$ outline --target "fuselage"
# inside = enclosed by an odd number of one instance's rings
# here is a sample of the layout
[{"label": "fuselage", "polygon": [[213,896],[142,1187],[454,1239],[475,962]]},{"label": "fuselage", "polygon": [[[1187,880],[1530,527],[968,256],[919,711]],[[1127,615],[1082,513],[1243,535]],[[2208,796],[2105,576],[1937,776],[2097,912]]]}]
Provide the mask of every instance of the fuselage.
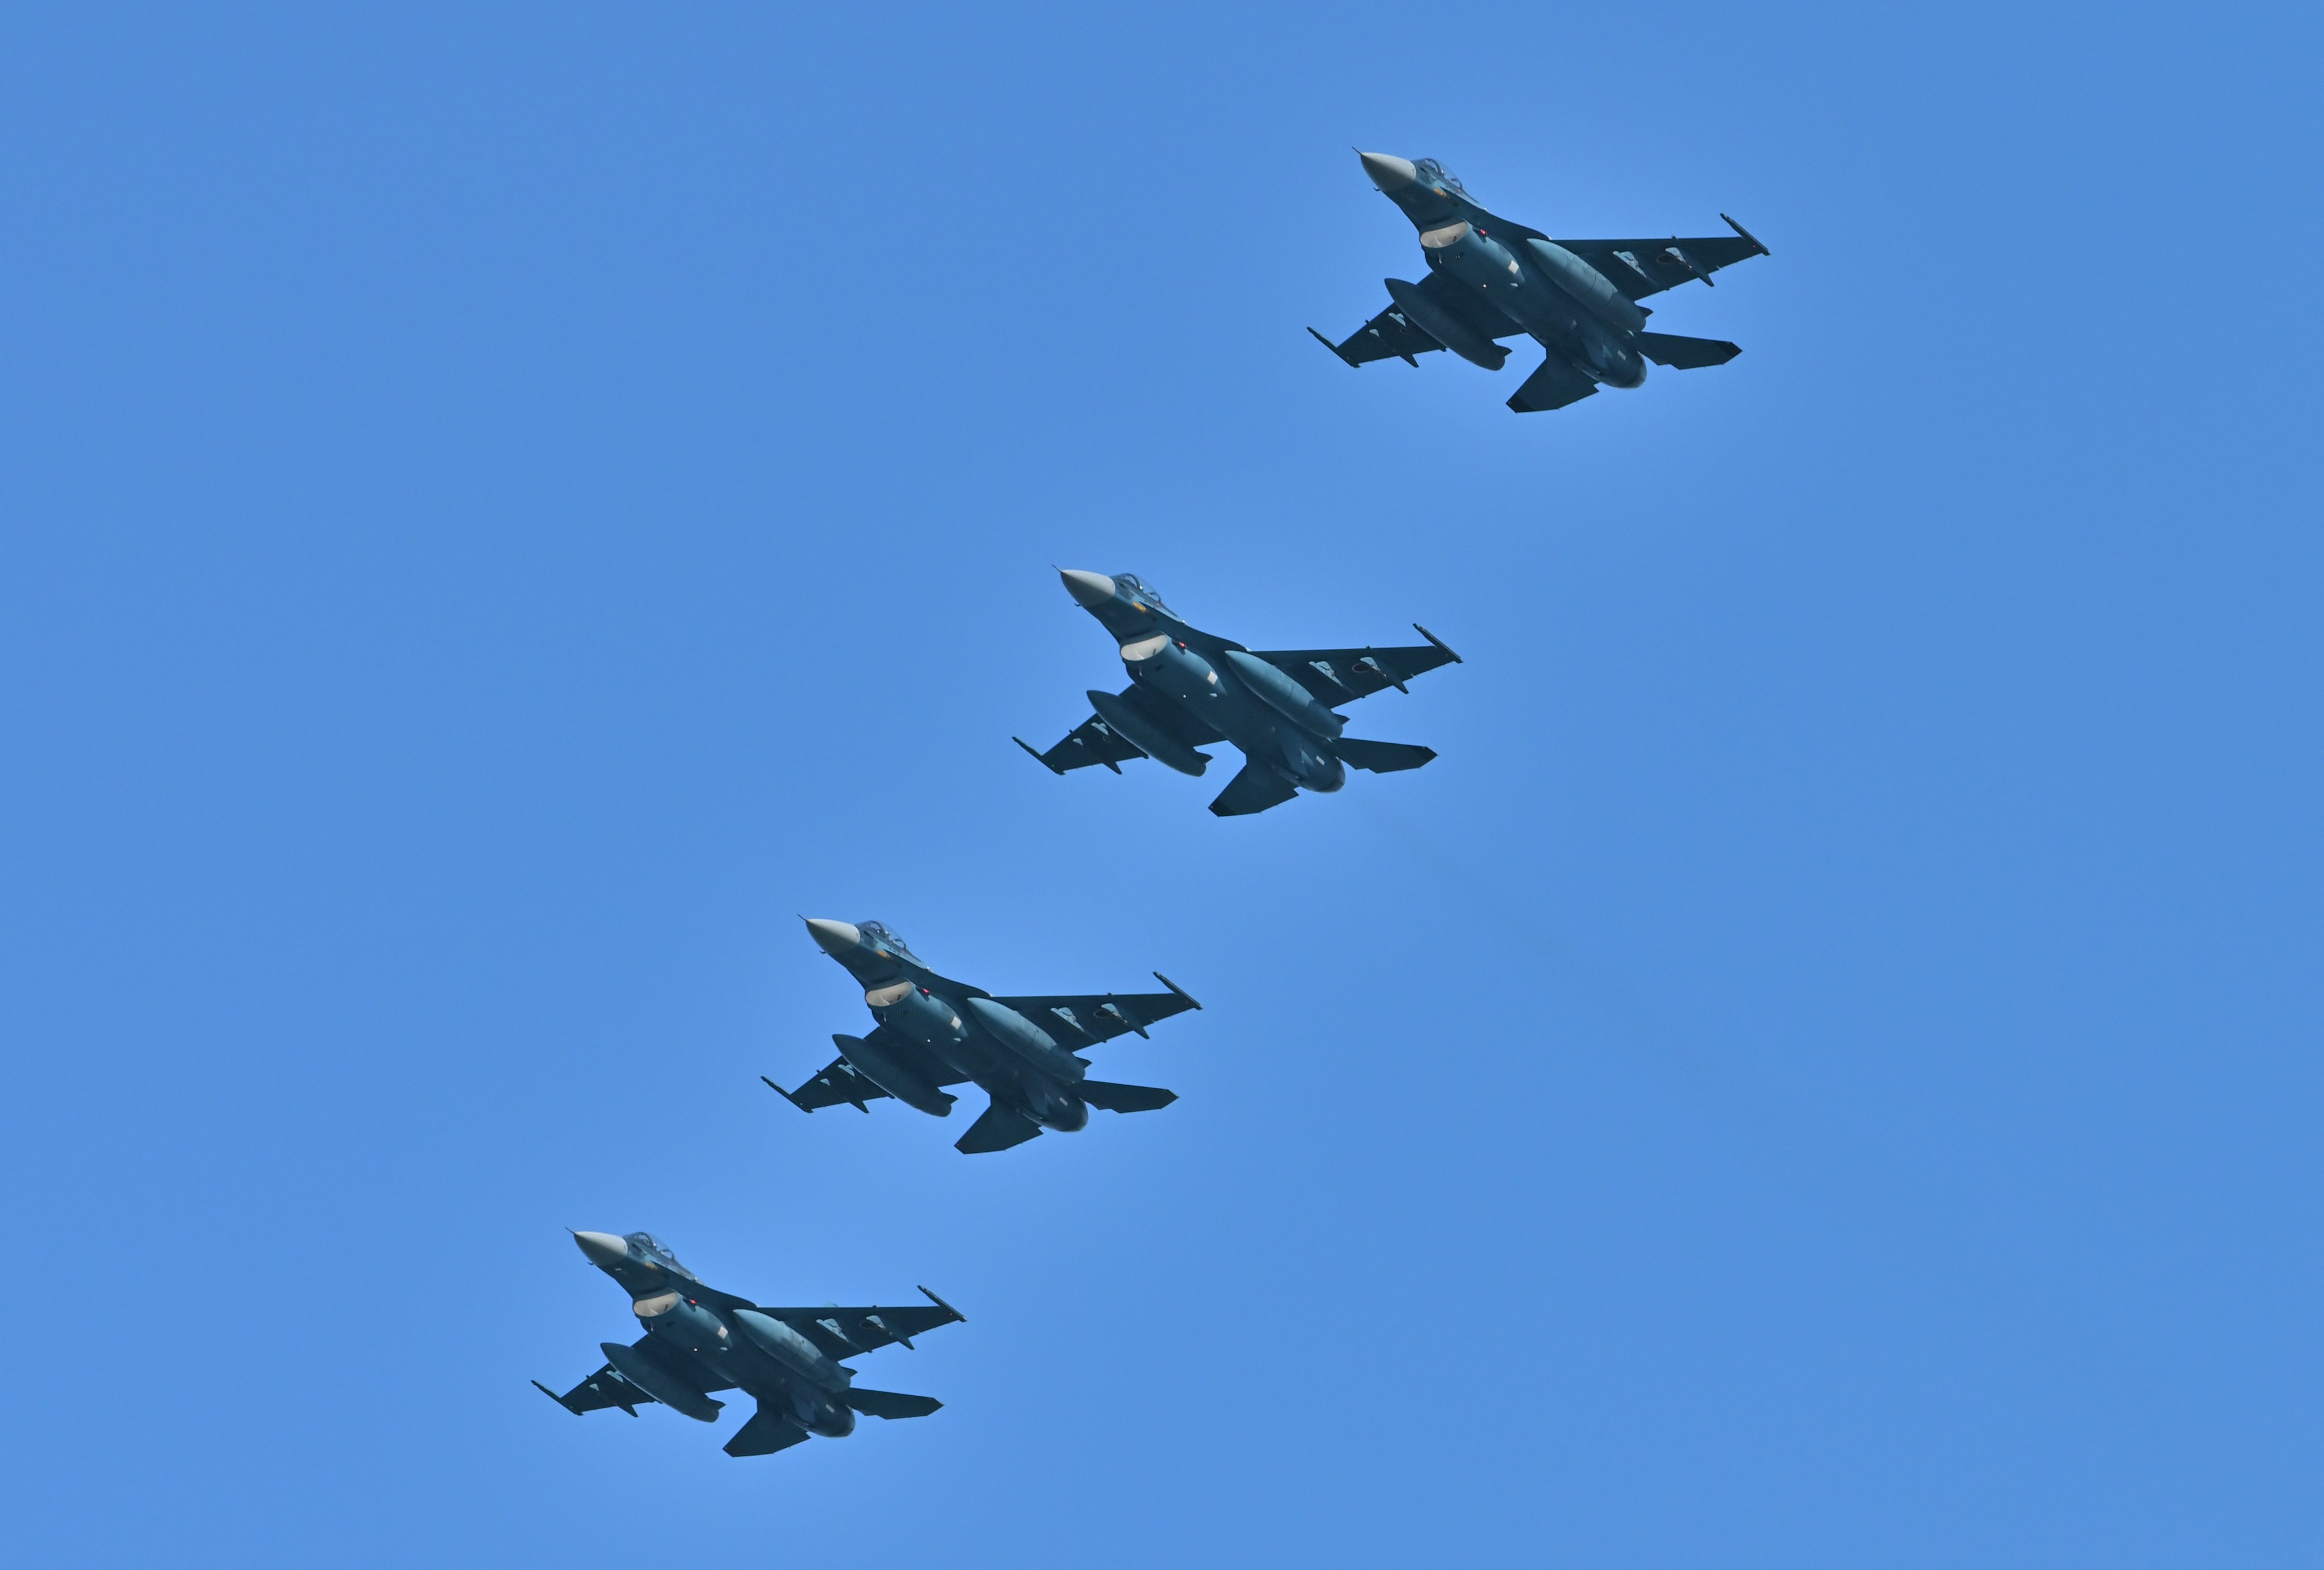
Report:
[{"label": "fuselage", "polygon": [[[816,942],[863,985],[865,1004],[881,1028],[924,1049],[952,1072],[976,1084],[997,1104],[1014,1109],[1047,1130],[1074,1132],[1087,1124],[1089,1109],[1074,1090],[1089,1066],[1038,1024],[982,993],[928,971],[878,926],[816,919],[807,922]],[[893,1083],[899,1073],[912,1075],[911,1066],[884,1057],[875,1044],[842,1042],[842,1051],[854,1067],[900,1100],[941,1115],[950,1108],[932,1085]]]},{"label": "fuselage", "polygon": [[[1167,706],[1176,708],[1299,788],[1327,794],[1344,786],[1346,768],[1330,746],[1341,721],[1297,684],[1234,643],[1203,633],[1177,620],[1133,578],[1069,570],[1064,576],[1069,591],[1115,638],[1128,675],[1139,689]],[[1200,772],[1200,764],[1188,769],[1130,733],[1127,738],[1181,771]],[[1101,706],[1100,714],[1119,730],[1122,725]]]},{"label": "fuselage", "polygon": [[[834,1362],[788,1325],[750,1310],[720,1307],[689,1274],[665,1266],[622,1238],[605,1233],[576,1233],[583,1252],[631,1294],[632,1311],[662,1363],[698,1370],[697,1388],[736,1388],[765,1405],[787,1410],[810,1433],[830,1437],[845,1436],[855,1427],[855,1414],[837,1395],[852,1382],[853,1371]],[[655,1388],[661,1372],[651,1362],[637,1362],[634,1351],[607,1344],[619,1372],[650,1394],[685,1411],[689,1392]]]},{"label": "fuselage", "polygon": [[[1185,627],[1174,625],[1121,643],[1119,651],[1129,676],[1138,686],[1216,732],[1250,758],[1266,762],[1300,788],[1327,793],[1342,789],[1346,770],[1323,737],[1291,721],[1254,690],[1255,677],[1223,654],[1245,651]],[[1195,647],[1196,641],[1215,646],[1209,659]]]},{"label": "fuselage", "polygon": [[841,1437],[853,1431],[856,1415],[834,1393],[847,1382],[842,1377],[829,1389],[778,1358],[739,1322],[739,1311],[719,1308],[686,1296],[684,1281],[673,1281],[667,1290],[632,1300],[632,1310],[661,1352],[694,1361],[715,1377],[716,1384],[730,1384],[761,1401],[786,1404],[802,1427],[823,1436]]},{"label": "fuselage", "polygon": [[1552,351],[1575,362],[1598,380],[1617,387],[1637,387],[1646,378],[1646,362],[1628,331],[1604,319],[1546,274],[1548,268],[1529,242],[1504,245],[1483,222],[1462,218],[1422,233],[1421,245],[1429,266],[1478,292],[1496,311]]},{"label": "fuselage", "polygon": [[1596,271],[1536,232],[1506,222],[1471,201],[1460,185],[1430,160],[1417,163],[1388,155],[1364,153],[1361,161],[1378,186],[1416,226],[1427,267],[1470,291],[1497,315],[1600,381],[1615,387],[1636,387],[1645,381],[1647,365],[1634,338],[1648,314],[1611,287]]}]

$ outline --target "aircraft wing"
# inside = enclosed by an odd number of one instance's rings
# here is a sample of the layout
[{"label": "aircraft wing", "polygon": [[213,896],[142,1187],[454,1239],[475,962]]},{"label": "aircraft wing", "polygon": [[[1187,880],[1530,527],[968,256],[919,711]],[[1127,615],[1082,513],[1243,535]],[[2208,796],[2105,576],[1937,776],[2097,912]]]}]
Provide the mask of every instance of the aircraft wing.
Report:
[{"label": "aircraft wing", "polygon": [[[1411,362],[1414,356],[1443,348],[1436,339],[1406,319],[1393,304],[1342,343],[1321,340],[1351,366],[1395,356]],[[1436,303],[1486,338],[1494,339],[1521,335],[1524,329],[1442,272],[1433,272],[1417,286]]]},{"label": "aircraft wing", "polygon": [[1710,273],[1757,255],[1770,254],[1763,245],[1738,226],[1734,235],[1688,238],[1558,240],[1554,243],[1590,263],[1634,301],[1701,277],[1708,284]]},{"label": "aircraft wing", "polygon": [[1489,235],[1506,239],[1538,238],[1549,241],[1553,237],[1539,230],[1480,208],[1474,208],[1471,222]]},{"label": "aircraft wing", "polygon": [[[802,1110],[810,1112],[841,1104],[852,1104],[866,1112],[868,1101],[886,1097],[889,1094],[867,1078],[854,1072],[842,1055],[796,1091],[784,1091],[770,1079],[764,1081]],[[929,1082],[941,1087],[964,1083],[966,1078],[908,1039],[896,1036],[880,1025],[865,1039],[918,1067]]]},{"label": "aircraft wing", "polygon": [[835,1360],[850,1357],[910,1338],[944,1325],[964,1320],[964,1315],[928,1293],[930,1304],[897,1307],[758,1307],[757,1311],[787,1324]]},{"label": "aircraft wing", "polygon": [[1202,1005],[1157,974],[1170,990],[1160,993],[1120,994],[1079,994],[998,997],[993,1000],[1030,1019],[1069,1052],[1132,1031],[1144,1035],[1146,1026]]},{"label": "aircraft wing", "polygon": [[1424,646],[1252,651],[1297,680],[1328,707],[1343,705],[1394,686],[1400,688],[1412,678],[1448,663],[1460,662],[1460,657],[1424,629],[1419,629],[1429,642]]},{"label": "aircraft wing", "polygon": [[888,1097],[888,1093],[853,1071],[841,1057],[795,1091],[788,1091],[762,1075],[762,1080],[803,1111],[811,1112],[841,1104],[853,1104],[862,1111],[868,1111],[868,1101]]},{"label": "aircraft wing", "polygon": [[[1102,764],[1120,773],[1120,762],[1146,757],[1144,753],[1114,733],[1094,714],[1046,753],[1037,752],[1020,740],[1019,743],[1052,771],[1062,775],[1071,770]],[[1194,748],[1220,742],[1225,738],[1174,704],[1162,702],[1134,683],[1119,697],[1159,730]]]},{"label": "aircraft wing", "polygon": [[535,1380],[536,1386],[576,1415],[618,1407],[634,1416],[636,1407],[654,1403],[654,1398],[623,1379],[608,1362],[561,1397]]},{"label": "aircraft wing", "polygon": [[[609,1362],[562,1396],[534,1381],[535,1386],[576,1415],[618,1407],[634,1416],[636,1407],[656,1403],[656,1398],[629,1381]],[[631,1344],[637,1350],[689,1386],[704,1388],[706,1391],[733,1388],[730,1381],[713,1379],[705,1384],[705,1370],[691,1360],[686,1369],[672,1368],[650,1334]],[[744,1300],[726,1298],[739,1304]]]}]

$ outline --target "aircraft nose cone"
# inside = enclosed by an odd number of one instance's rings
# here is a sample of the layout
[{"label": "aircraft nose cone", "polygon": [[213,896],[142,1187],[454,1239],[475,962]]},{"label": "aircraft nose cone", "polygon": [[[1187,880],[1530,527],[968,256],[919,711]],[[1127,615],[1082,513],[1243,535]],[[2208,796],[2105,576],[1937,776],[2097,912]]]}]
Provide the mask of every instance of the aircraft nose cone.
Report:
[{"label": "aircraft nose cone", "polygon": [[575,1232],[575,1242],[591,1262],[601,1267],[616,1265],[625,1262],[628,1257],[628,1246],[624,1239],[617,1235],[597,1232]]},{"label": "aircraft nose cone", "polygon": [[1061,569],[1061,576],[1069,593],[1084,608],[1096,609],[1111,602],[1114,597],[1116,587],[1114,579],[1104,574],[1071,569]]},{"label": "aircraft nose cone", "polygon": [[1410,161],[1393,155],[1360,152],[1360,160],[1378,188],[1384,192],[1391,192],[1416,182],[1418,177],[1415,164]]},{"label": "aircraft nose cone", "polygon": [[827,953],[836,957],[853,952],[860,943],[860,929],[853,924],[842,921],[821,919],[804,919],[813,938]]}]

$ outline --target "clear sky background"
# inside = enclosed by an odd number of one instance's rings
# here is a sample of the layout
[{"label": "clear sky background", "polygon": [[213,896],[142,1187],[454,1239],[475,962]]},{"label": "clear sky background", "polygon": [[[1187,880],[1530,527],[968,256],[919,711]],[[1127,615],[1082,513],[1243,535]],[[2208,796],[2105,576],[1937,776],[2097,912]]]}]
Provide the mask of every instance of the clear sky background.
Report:
[{"label": "clear sky background", "polygon": [[[16,1342],[0,1430],[9,1556],[82,1564],[1861,1566],[2314,1565],[2324,1553],[2319,633],[2319,21],[2313,6],[1238,6],[1116,8],[61,8],[15,14],[0,72],[0,457],[3,1176]],[[1351,332],[1421,263],[1350,146],[1443,158],[1488,206],[1561,236],[1757,231],[1775,254],[1655,301],[1657,328],[1738,340],[1739,360],[1521,419],[1500,403],[1532,364],[1341,366],[1303,331]],[[1424,621],[1468,660],[1353,710],[1355,734],[1436,746],[1436,764],[1232,823],[1158,767],[1051,778],[1009,740],[1055,741],[1120,666],[1050,568],[1139,571],[1196,623],[1259,648],[1397,641]],[[794,1112],[757,1078],[803,1079],[867,1016],[798,916],[887,919],[939,968],[999,991],[1138,989],[1159,967],[1208,1005],[1102,1060],[1180,1103],[991,1158],[954,1153],[963,1117]],[[574,1382],[632,1320],[566,1229],[655,1230],[711,1282],[775,1303],[952,1298],[970,1321],[863,1362],[865,1383],[939,1395],[941,1414],[747,1463],[670,1411],[566,1417],[526,1381]]]}]

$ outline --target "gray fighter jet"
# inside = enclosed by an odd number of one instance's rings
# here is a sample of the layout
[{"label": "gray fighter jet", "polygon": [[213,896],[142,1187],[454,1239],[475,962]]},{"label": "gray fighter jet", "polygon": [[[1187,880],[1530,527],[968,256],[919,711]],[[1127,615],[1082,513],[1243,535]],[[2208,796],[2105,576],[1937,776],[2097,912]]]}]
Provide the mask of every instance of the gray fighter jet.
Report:
[{"label": "gray fighter jet", "polygon": [[1593,394],[1599,384],[1631,389],[1644,383],[1647,360],[1680,370],[1724,364],[1741,351],[1734,343],[1646,331],[1649,311],[1636,301],[1694,279],[1711,285],[1711,272],[1768,249],[1726,215],[1732,236],[1684,238],[1554,241],[1540,231],[1498,217],[1474,203],[1459,180],[1434,161],[1360,152],[1360,158],[1375,183],[1416,226],[1429,274],[1421,283],[1385,279],[1392,304],[1339,345],[1308,329],[1351,366],[1395,356],[1416,366],[1416,355],[1443,348],[1490,371],[1501,370],[1509,351],[1496,340],[1529,334],[1548,350],[1545,359],[1507,402],[1517,412],[1551,411]]},{"label": "gray fighter jet", "polygon": [[954,1145],[964,1154],[988,1153],[1021,1144],[1046,1131],[1075,1131],[1086,1126],[1091,1105],[1122,1113],[1158,1109],[1177,1099],[1169,1090],[1088,1079],[1088,1062],[1074,1051],[1132,1030],[1145,1038],[1148,1024],[1202,1005],[1164,976],[1164,993],[998,997],[929,970],[896,935],[879,923],[805,919],[815,941],[860,983],[878,1026],[867,1038],[834,1034],[841,1057],[795,1092],[761,1079],[804,1112],[844,1104],[868,1113],[867,1102],[888,1095],[932,1116],[948,1117],[956,1100],[944,1087],[973,1081],[990,1096],[990,1105]]},{"label": "gray fighter jet", "polygon": [[1423,626],[1414,625],[1427,642],[1424,646],[1258,651],[1193,628],[1175,615],[1154,591],[1133,575],[1063,570],[1066,590],[1115,637],[1132,684],[1121,693],[1086,692],[1095,714],[1044,753],[1018,737],[1018,743],[1055,772],[1101,764],[1120,774],[1120,762],[1145,756],[1185,774],[1201,776],[1212,757],[1198,747],[1224,741],[1246,754],[1246,764],[1209,808],[1219,817],[1256,814],[1293,799],[1299,789],[1332,793],[1344,785],[1347,766],[1382,773],[1419,768],[1437,756],[1426,746],[1349,738],[1336,707],[1393,686],[1405,692],[1409,679],[1461,658]]},{"label": "gray fighter jet", "polygon": [[536,1380],[535,1385],[575,1415],[616,1407],[636,1417],[638,1406],[659,1402],[698,1421],[715,1422],[724,1406],[708,1393],[735,1388],[756,1399],[757,1413],[736,1431],[724,1449],[735,1457],[774,1453],[816,1435],[839,1438],[852,1433],[858,1413],[890,1419],[927,1416],[943,1404],[934,1398],[857,1388],[844,1360],[912,1336],[965,1317],[922,1287],[930,1306],[844,1307],[770,1307],[706,1287],[651,1233],[575,1233],[581,1252],[629,1292],[645,1334],[633,1344],[603,1343],[606,1364],[561,1397]]}]

